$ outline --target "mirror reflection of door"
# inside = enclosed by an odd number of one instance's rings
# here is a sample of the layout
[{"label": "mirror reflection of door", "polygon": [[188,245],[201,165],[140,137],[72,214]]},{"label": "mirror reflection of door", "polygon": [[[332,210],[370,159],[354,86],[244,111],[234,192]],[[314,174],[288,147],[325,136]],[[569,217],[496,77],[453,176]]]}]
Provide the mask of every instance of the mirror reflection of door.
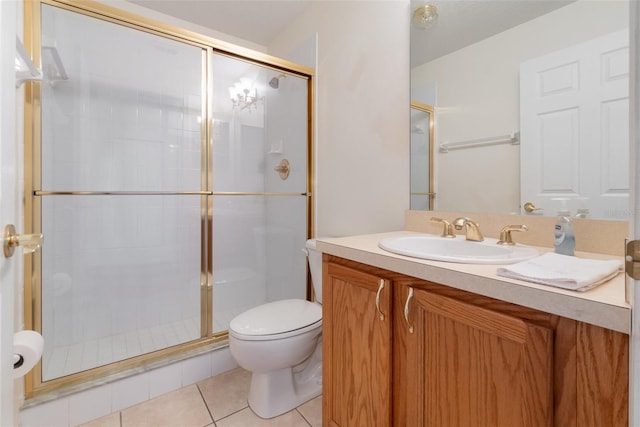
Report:
[{"label": "mirror reflection of door", "polygon": [[[524,62],[520,67],[521,159],[521,192],[524,214],[537,214],[554,215],[559,209],[570,210],[574,216],[616,219],[628,218],[629,172],[628,166],[629,144],[629,39],[628,30],[621,30]],[[531,210],[526,202],[534,203],[536,210]]]},{"label": "mirror reflection of door", "polygon": [[434,126],[433,107],[416,101],[411,101],[410,146],[410,209],[415,210],[432,210],[433,208],[435,195],[434,191],[433,168],[433,132]]}]

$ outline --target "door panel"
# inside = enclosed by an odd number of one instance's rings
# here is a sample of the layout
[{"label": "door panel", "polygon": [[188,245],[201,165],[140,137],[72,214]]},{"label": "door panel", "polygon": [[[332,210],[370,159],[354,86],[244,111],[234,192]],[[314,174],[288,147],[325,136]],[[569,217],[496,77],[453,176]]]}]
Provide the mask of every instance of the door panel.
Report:
[{"label": "door panel", "polygon": [[[630,84],[631,88],[630,113],[630,139],[631,147],[630,152],[631,176],[636,177],[631,182],[631,190],[632,196],[629,208],[632,213],[629,224],[629,235],[636,240],[640,240],[640,186],[637,179],[640,169],[640,39],[637,34],[640,29],[640,2],[630,2],[630,25],[633,36],[630,41],[631,71]],[[640,305],[640,281],[627,278],[628,287],[627,291],[628,299],[632,306],[631,330],[632,334],[630,339],[629,406],[630,410],[629,425],[635,426],[640,425],[640,369],[640,316],[638,312]]]},{"label": "door panel", "polygon": [[[14,61],[16,49],[16,17],[18,2],[2,1],[0,5],[0,87],[3,91],[0,100],[0,233],[7,224],[14,224],[19,232],[23,231],[21,206],[17,201],[21,199],[21,192],[19,186],[22,169],[18,163],[17,148],[23,145],[17,143],[16,118],[16,101],[22,92],[15,89]],[[17,414],[17,397],[15,393],[13,373],[9,367],[13,366],[13,342],[16,295],[20,290],[23,282],[22,251],[20,247],[10,259],[0,255],[0,360],[2,368],[0,372],[0,425],[5,426],[15,425],[14,419]],[[0,242],[4,243],[4,237],[0,237]]]},{"label": "door panel", "polygon": [[629,139],[628,126],[629,68],[628,31],[623,30],[523,63],[520,70],[521,118],[521,203],[532,202],[546,215],[554,215],[563,205],[557,198],[568,198],[567,207],[575,215],[578,209],[588,209],[588,215],[599,218],[628,218],[629,183],[628,166]]}]

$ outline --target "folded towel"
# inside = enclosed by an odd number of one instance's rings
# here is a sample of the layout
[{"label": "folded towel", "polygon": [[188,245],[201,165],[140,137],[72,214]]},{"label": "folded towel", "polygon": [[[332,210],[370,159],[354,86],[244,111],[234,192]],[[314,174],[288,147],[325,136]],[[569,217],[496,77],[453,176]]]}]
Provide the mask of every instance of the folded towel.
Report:
[{"label": "folded towel", "polygon": [[615,277],[622,269],[623,265],[620,260],[601,260],[587,259],[553,253],[548,253],[529,260],[497,269],[497,275],[571,290],[584,291],[591,289]]}]

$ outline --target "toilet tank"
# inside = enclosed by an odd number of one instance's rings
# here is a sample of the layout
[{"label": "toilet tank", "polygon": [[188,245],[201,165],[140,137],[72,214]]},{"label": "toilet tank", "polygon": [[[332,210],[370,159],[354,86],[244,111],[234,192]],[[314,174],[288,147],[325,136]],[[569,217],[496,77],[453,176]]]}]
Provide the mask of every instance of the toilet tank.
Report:
[{"label": "toilet tank", "polygon": [[316,239],[311,239],[306,241],[306,249],[313,287],[315,294],[315,299],[318,303],[322,303],[322,253],[316,250]]}]

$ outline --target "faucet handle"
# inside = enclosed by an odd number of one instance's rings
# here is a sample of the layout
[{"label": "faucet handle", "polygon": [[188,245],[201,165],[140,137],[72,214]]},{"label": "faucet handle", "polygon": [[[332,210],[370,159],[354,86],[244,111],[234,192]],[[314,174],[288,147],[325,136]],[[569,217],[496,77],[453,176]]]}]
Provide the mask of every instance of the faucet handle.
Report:
[{"label": "faucet handle", "polygon": [[517,244],[513,241],[511,233],[513,231],[527,231],[528,227],[525,225],[507,225],[501,229],[500,238],[497,244],[502,245],[514,245]]},{"label": "faucet handle", "polygon": [[443,224],[443,231],[441,235],[441,237],[450,238],[455,238],[456,236],[452,225],[446,220],[440,218],[434,217],[432,217],[429,221]]}]

